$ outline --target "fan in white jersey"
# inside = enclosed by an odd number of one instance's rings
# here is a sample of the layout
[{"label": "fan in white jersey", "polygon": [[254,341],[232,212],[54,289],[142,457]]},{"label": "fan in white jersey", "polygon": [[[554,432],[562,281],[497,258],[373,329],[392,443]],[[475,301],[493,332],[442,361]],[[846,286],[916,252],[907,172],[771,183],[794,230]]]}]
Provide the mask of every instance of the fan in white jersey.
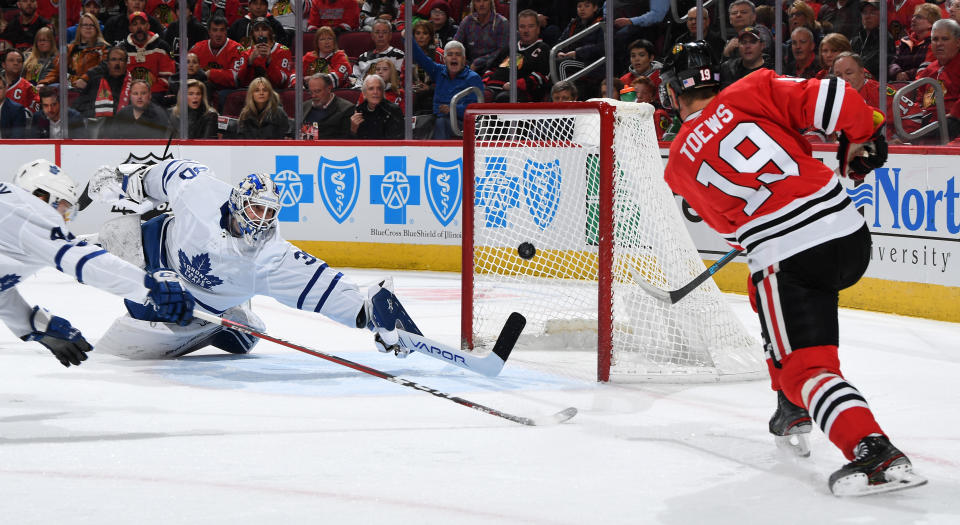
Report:
[{"label": "fan in white jersey", "polygon": [[[256,295],[269,296],[288,306],[318,313],[347,326],[374,330],[369,302],[357,287],[340,272],[281,238],[277,230],[277,215],[282,207],[276,185],[266,173],[247,174],[235,187],[215,178],[210,167],[191,160],[174,159],[150,166],[131,164],[101,168],[90,183],[90,195],[97,200],[122,204],[142,212],[166,201],[173,214],[163,214],[140,224],[139,216],[131,215],[109,221],[98,236],[105,249],[150,268],[168,266],[178,274],[197,300],[197,305],[214,314],[264,331],[264,324],[250,308],[250,299]],[[148,323],[127,315],[116,320],[98,344],[101,351],[133,358],[151,359],[176,357],[210,346],[236,354],[249,353],[258,339],[198,320],[185,327]],[[405,357],[394,332],[376,328],[375,341],[379,350]],[[371,295],[381,288],[373,286]]]},{"label": "fan in white jersey", "polygon": [[109,254],[98,246],[79,241],[68,230],[65,223],[78,197],[75,183],[56,165],[44,160],[37,160],[20,167],[12,184],[0,182],[0,318],[13,333],[25,341],[37,341],[48,348],[64,366],[80,365],[92,348],[79,331],[63,318],[52,314],[42,307],[30,305],[15,287],[42,267],[50,266],[84,283],[127,298],[154,319],[187,324],[192,318],[193,300],[170,271],[164,269],[147,275],[143,270]]}]

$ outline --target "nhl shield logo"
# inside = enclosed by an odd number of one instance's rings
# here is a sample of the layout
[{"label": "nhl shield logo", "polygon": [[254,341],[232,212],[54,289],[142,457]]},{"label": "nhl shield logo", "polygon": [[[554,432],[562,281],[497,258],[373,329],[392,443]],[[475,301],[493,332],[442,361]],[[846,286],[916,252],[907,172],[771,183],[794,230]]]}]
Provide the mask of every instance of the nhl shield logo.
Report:
[{"label": "nhl shield logo", "polygon": [[541,163],[528,159],[523,167],[522,178],[526,204],[535,224],[542,230],[546,229],[552,222],[558,210],[560,199],[560,191],[561,173],[559,159],[546,163]]},{"label": "nhl shield logo", "polygon": [[354,157],[346,161],[336,161],[321,156],[318,167],[320,189],[324,204],[331,216],[339,223],[343,223],[351,213],[357,203],[360,189],[360,170],[358,158]]},{"label": "nhl shield logo", "polygon": [[426,192],[430,207],[442,226],[447,226],[454,218],[460,206],[462,194],[462,159],[446,162],[438,161],[427,157],[424,172],[426,180]]}]

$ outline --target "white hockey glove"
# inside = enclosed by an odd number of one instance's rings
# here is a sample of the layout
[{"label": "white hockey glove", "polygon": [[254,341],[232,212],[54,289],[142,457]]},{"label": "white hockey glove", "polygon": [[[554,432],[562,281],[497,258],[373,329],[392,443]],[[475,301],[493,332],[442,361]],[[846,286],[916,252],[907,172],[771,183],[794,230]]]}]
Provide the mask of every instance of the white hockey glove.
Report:
[{"label": "white hockey glove", "polygon": [[116,167],[100,166],[90,180],[88,193],[92,199],[113,204],[118,204],[137,213],[143,213],[156,207],[158,203],[146,196],[143,187],[143,178],[151,165],[135,164],[122,164]]}]

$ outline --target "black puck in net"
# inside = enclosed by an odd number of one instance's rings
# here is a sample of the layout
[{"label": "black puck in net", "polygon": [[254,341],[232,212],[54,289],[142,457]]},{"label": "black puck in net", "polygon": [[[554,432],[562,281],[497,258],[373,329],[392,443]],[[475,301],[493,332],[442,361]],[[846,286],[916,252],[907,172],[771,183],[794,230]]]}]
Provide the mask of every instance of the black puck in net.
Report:
[{"label": "black puck in net", "polygon": [[517,249],[518,255],[522,258],[526,260],[532,259],[536,254],[536,250],[533,244],[529,242],[524,242],[519,245]]}]

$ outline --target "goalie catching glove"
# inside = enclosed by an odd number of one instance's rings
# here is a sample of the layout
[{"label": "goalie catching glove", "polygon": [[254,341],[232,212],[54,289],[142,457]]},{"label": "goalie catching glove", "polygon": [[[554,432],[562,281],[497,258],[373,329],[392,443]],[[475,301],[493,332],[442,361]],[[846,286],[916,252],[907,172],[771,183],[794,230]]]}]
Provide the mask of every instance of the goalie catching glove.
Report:
[{"label": "goalie catching glove", "polygon": [[68,367],[72,364],[78,366],[83,361],[87,359],[87,352],[92,351],[93,347],[85,340],[80,331],[73,327],[68,320],[58,316],[53,316],[45,309],[35,305],[29,320],[33,332],[20,338],[25,341],[37,341],[50,350],[63,366]]},{"label": "goalie catching glove", "polygon": [[[848,177],[858,182],[863,181],[867,174],[877,168],[881,167],[886,163],[888,156],[888,146],[884,136],[882,127],[878,127],[869,141],[863,144],[851,144],[843,132],[839,132],[837,158],[839,162],[839,167],[838,171],[840,176]],[[880,121],[882,124],[882,115]]]},{"label": "goalie catching glove", "polygon": [[119,203],[137,213],[143,213],[156,207],[158,203],[146,196],[143,186],[143,179],[151,165],[137,164],[122,164],[116,167],[100,166],[91,179],[88,191],[89,195],[95,200],[110,203]]}]

